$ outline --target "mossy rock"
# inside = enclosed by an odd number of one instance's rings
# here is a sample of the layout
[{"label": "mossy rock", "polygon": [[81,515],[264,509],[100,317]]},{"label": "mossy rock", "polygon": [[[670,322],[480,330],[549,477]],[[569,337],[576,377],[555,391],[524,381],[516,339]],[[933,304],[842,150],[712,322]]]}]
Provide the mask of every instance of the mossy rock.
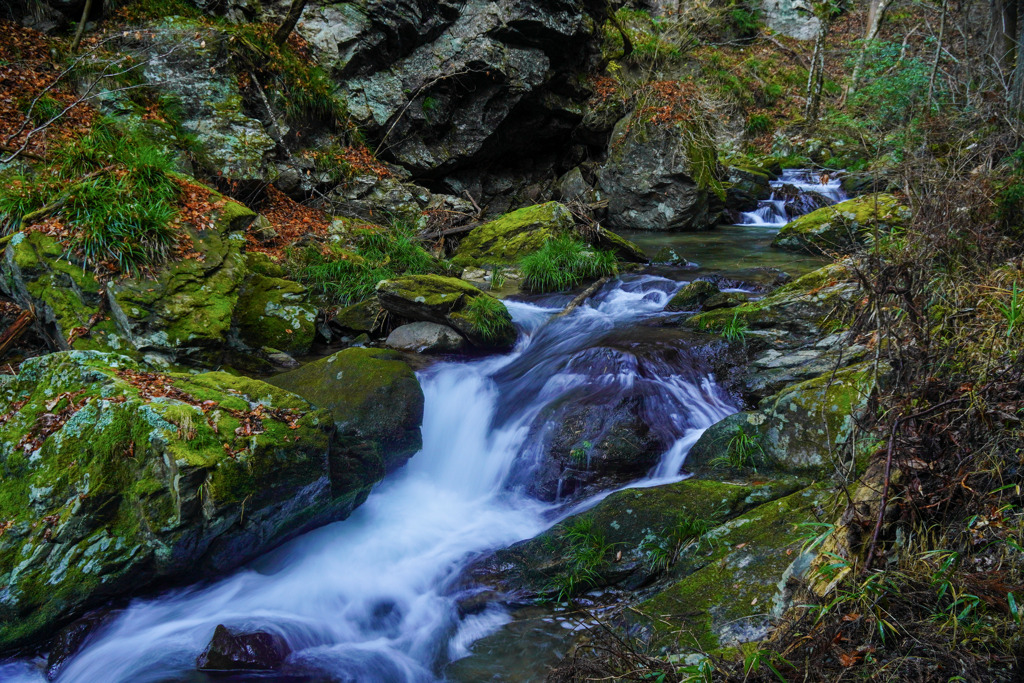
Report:
[{"label": "mossy rock", "polygon": [[680,578],[665,589],[623,613],[632,632],[647,640],[652,650],[670,654],[709,650],[763,639],[791,604],[797,581],[806,573],[814,554],[800,550],[807,531],[800,525],[818,520],[831,495],[825,485],[815,485],[760,506],[721,525],[705,535],[703,543],[686,556],[676,573]]},{"label": "mossy rock", "polygon": [[865,362],[791,385],[774,395],[763,399],[756,409],[735,414],[709,428],[691,450],[685,463],[690,470],[734,466],[817,475],[829,473],[866,448],[874,448],[875,439],[867,437],[852,441],[856,427],[877,387],[879,379],[874,362]]},{"label": "mossy rock", "polygon": [[352,477],[353,466],[331,449],[332,416],[296,395],[260,381],[218,372],[194,375],[147,373],[126,356],[92,351],[67,351],[31,359],[23,364],[16,379],[0,389],[0,454],[0,584],[0,649],[34,642],[53,633],[57,625],[110,598],[137,591],[158,581],[203,579],[234,568],[302,532],[347,516],[380,477],[377,468]]},{"label": "mossy rock", "polygon": [[135,347],[166,356],[180,363],[216,365],[229,338],[235,309],[246,270],[243,230],[257,215],[241,204],[225,200],[211,229],[191,230],[197,257],[171,262],[156,272],[151,279],[133,279],[109,284],[108,291],[113,317]]},{"label": "mossy rock", "polygon": [[571,231],[575,223],[571,210],[557,202],[549,202],[520,209],[507,214],[498,219],[476,227],[463,238],[451,262],[459,266],[493,265],[515,265],[525,256],[541,249],[547,241],[561,233]]},{"label": "mossy rock", "polygon": [[789,223],[781,229],[773,241],[772,246],[790,250],[814,253],[842,253],[871,242],[877,234],[883,234],[903,225],[910,215],[910,210],[894,195],[877,193],[866,195],[815,210]]},{"label": "mossy rock", "polygon": [[384,328],[384,316],[379,302],[374,298],[344,308],[337,312],[332,320],[332,324],[344,330],[359,333],[365,333],[372,336],[379,336]]},{"label": "mossy rock", "polygon": [[367,348],[349,348],[290,372],[279,375],[269,380],[273,384],[303,397],[313,404],[330,411],[338,431],[336,437],[345,460],[362,463],[362,467],[376,468],[381,473],[399,466],[423,446],[420,431],[423,415],[424,397],[415,373],[397,351]]},{"label": "mossy rock", "polygon": [[860,290],[850,263],[836,262],[811,272],[777,289],[763,299],[747,302],[735,307],[702,312],[688,319],[684,324],[700,330],[720,333],[727,328],[740,329],[746,339],[759,338],[771,344],[779,340],[786,345],[792,345],[799,340],[818,337],[838,326],[847,305]]},{"label": "mossy rock", "polygon": [[[587,589],[614,586],[632,590],[648,584],[663,572],[655,557],[658,547],[668,544],[681,525],[692,527],[703,521],[708,531],[749,510],[802,489],[808,484],[795,478],[782,478],[774,481],[746,482],[724,482],[700,479],[690,479],[677,483],[648,488],[628,489],[611,494],[591,510],[569,517],[539,536],[498,551],[473,567],[471,573],[475,578],[505,594],[507,598],[518,601],[535,599],[556,592],[559,577],[569,571],[574,557],[568,534],[574,530],[585,529],[608,544],[608,554]],[[683,557],[680,568],[687,563]]]},{"label": "mossy rock", "polygon": [[377,298],[381,307],[401,318],[412,322],[421,321],[433,322],[453,328],[476,347],[491,350],[508,350],[515,344],[516,332],[509,312],[501,301],[460,279],[434,275],[410,275],[380,282],[377,287]]},{"label": "mossy rock", "polygon": [[673,296],[666,307],[666,311],[693,311],[699,309],[707,299],[719,293],[718,287],[713,283],[703,280],[696,280],[686,285]]},{"label": "mossy rock", "polygon": [[9,243],[0,270],[0,287],[22,306],[37,310],[37,328],[53,350],[89,350],[114,351],[161,366],[218,366],[231,339],[232,321],[246,269],[243,228],[256,216],[248,208],[213,193],[210,200],[220,204],[209,227],[199,229],[185,225],[196,256],[161,265],[147,277],[105,281],[67,258],[66,249],[53,238],[39,232],[17,234]]},{"label": "mossy rock", "polygon": [[308,353],[315,337],[317,308],[309,302],[306,288],[300,284],[286,279],[250,273],[244,281],[234,312],[235,327],[240,341],[251,349],[273,348],[295,355]]}]

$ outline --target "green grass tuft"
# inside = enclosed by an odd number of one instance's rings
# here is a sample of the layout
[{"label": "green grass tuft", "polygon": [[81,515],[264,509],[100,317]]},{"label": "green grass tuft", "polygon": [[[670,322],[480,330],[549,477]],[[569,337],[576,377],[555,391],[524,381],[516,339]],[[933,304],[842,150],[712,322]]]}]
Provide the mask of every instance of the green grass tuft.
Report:
[{"label": "green grass tuft", "polygon": [[511,318],[506,308],[498,299],[486,294],[482,294],[473,298],[465,308],[464,315],[486,341],[496,341],[508,336],[513,329]]},{"label": "green grass tuft", "polygon": [[586,279],[596,278],[617,274],[617,262],[613,253],[607,251],[595,250],[579,240],[566,236],[562,236],[548,241],[541,249],[524,257],[520,262],[520,267],[523,273],[525,287],[536,292],[549,292],[565,290],[576,286]]}]

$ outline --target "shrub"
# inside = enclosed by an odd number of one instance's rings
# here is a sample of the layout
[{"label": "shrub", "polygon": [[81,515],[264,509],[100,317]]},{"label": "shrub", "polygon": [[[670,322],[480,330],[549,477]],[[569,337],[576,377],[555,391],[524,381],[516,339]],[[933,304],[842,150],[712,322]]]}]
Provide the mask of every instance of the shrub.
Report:
[{"label": "shrub", "polygon": [[596,278],[617,273],[617,264],[614,253],[593,249],[584,243],[569,236],[561,236],[550,240],[539,250],[524,257],[519,263],[524,276],[524,284],[528,289],[539,292],[547,292],[560,291],[576,286],[585,279]]}]

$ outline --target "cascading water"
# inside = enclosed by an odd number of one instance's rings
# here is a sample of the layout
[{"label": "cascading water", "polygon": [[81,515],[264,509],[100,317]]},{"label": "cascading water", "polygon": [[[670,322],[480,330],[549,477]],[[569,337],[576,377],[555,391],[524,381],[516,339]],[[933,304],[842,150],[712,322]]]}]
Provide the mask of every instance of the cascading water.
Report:
[{"label": "cascading water", "polygon": [[[285,637],[292,651],[282,675],[296,681],[435,681],[443,664],[467,653],[467,646],[510,619],[496,608],[460,620],[454,599],[447,591],[473,557],[537,534],[558,519],[559,507],[527,496],[525,482],[538,464],[532,426],[546,406],[571,392],[603,386],[612,393],[640,387],[647,397],[645,420],[658,423],[671,447],[643,485],[677,478],[687,451],[706,427],[736,411],[706,372],[695,366],[672,367],[670,351],[645,361],[614,341],[618,330],[632,330],[642,319],[660,315],[679,282],[646,275],[614,281],[587,304],[566,317],[552,318],[560,308],[513,302],[508,305],[523,335],[513,354],[471,362],[438,364],[420,375],[426,399],[422,451],[380,486],[349,519],[301,536],[241,571],[208,586],[175,591],[153,599],[136,601],[91,636],[80,652],[63,667],[57,680],[65,683],[203,681],[194,664],[219,623],[234,629],[271,631]],[[45,680],[33,662],[15,662],[0,667],[0,680],[25,682]],[[614,361],[614,373],[588,371],[598,348]]]},{"label": "cascading water", "polygon": [[820,207],[837,203],[848,198],[841,187],[841,179],[838,174],[828,175],[822,172],[800,169],[789,169],[783,171],[780,178],[771,182],[772,194],[769,199],[760,201],[757,210],[741,213],[740,225],[772,226],[783,226],[798,216]]}]

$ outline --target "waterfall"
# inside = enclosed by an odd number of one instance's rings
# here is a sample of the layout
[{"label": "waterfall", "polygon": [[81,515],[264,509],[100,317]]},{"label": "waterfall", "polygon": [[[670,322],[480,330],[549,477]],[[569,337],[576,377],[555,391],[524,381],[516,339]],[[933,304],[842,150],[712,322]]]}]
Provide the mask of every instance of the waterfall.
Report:
[{"label": "waterfall", "polygon": [[[650,399],[646,421],[659,423],[671,445],[643,485],[678,479],[686,453],[706,427],[736,411],[708,373],[692,363],[672,364],[686,349],[642,359],[627,348],[606,352],[618,332],[637,333],[636,323],[659,316],[680,282],[642,274],[617,280],[567,317],[554,317],[566,298],[551,299],[552,306],[512,302],[508,304],[522,337],[509,355],[465,362],[442,362],[419,374],[426,400],[422,451],[380,485],[350,518],[303,535],[234,574],[209,584],[171,591],[154,598],[137,599],[96,631],[56,679],[64,683],[139,683],[175,680],[208,680],[195,672],[195,663],[219,623],[240,630],[263,630],[281,635],[292,649],[283,675],[320,680],[415,683],[438,680],[440,666],[466,653],[470,643],[507,623],[509,617],[496,608],[462,619],[448,590],[465,566],[480,554],[537,535],[559,517],[558,505],[530,498],[522,483],[535,466],[538,448],[530,443],[531,427],[545,406],[573,391],[598,385],[611,392],[640,387]],[[21,661],[0,666],[0,680],[36,683],[46,679],[33,663]],[[615,374],[587,372],[595,348],[616,359]]]},{"label": "waterfall", "polygon": [[771,182],[772,192],[770,199],[759,201],[757,210],[741,213],[740,225],[770,226],[782,226],[799,216],[821,207],[841,202],[848,198],[842,189],[840,174],[834,174],[826,178],[822,172],[800,169],[788,169],[783,171],[780,178]]}]

